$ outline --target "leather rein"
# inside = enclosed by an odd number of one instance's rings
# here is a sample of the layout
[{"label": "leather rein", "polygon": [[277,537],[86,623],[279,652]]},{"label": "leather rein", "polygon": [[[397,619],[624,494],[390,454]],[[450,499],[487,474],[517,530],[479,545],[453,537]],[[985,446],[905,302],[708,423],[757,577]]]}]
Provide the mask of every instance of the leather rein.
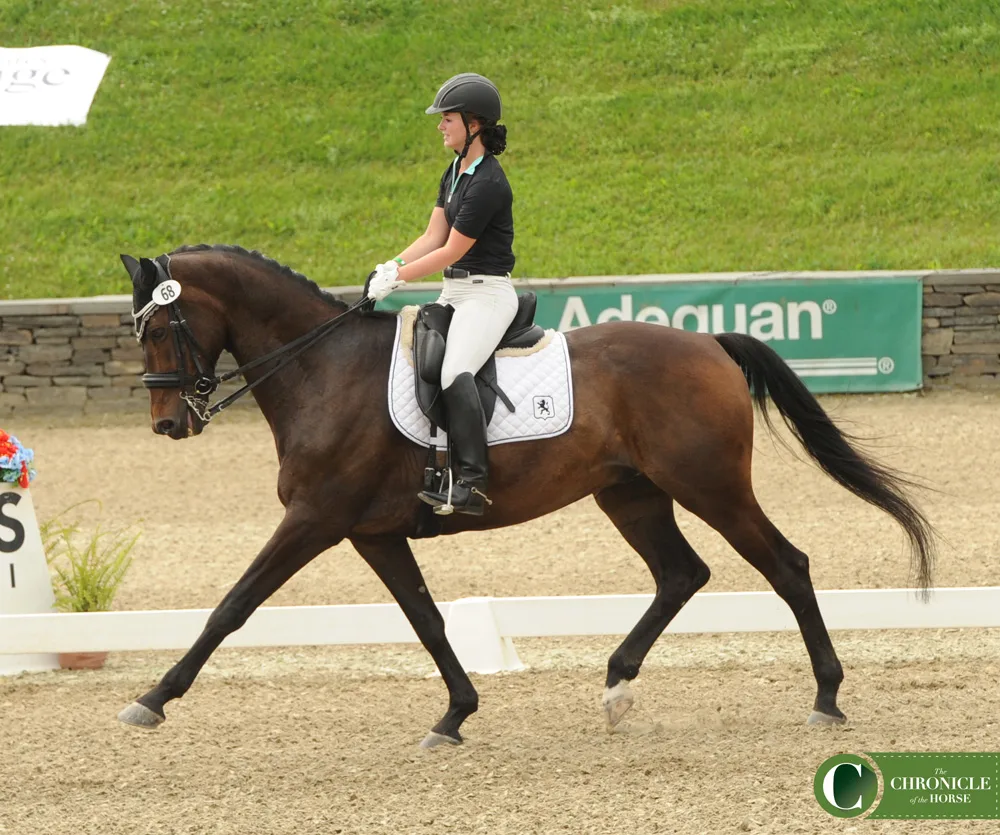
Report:
[{"label": "leather rein", "polygon": [[[350,313],[371,302],[364,296],[335,317],[322,323],[303,335],[284,345],[233,370],[217,375],[212,364],[206,360],[207,354],[201,346],[183,315],[176,299],[180,294],[178,289],[173,301],[168,301],[172,292],[164,289],[160,301],[152,300],[133,316],[137,340],[142,344],[146,322],[161,307],[167,306],[178,370],[166,372],[146,372],[140,377],[146,389],[180,389],[180,397],[203,423],[207,424],[218,414],[258,386],[328,335]],[[210,406],[209,398],[221,384],[272,361],[277,361],[275,365],[260,377]],[[169,263],[165,267],[157,258],[155,262],[159,276],[155,289],[169,281],[174,286],[180,286],[169,276]],[[197,374],[188,373],[186,358],[189,352]]]}]

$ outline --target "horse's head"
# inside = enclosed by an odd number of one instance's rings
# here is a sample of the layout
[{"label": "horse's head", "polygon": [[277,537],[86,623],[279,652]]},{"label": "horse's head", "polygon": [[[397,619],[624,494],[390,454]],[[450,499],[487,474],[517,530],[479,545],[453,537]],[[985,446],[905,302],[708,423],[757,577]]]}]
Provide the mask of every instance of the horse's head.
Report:
[{"label": "horse's head", "polygon": [[193,279],[182,284],[171,273],[169,256],[161,256],[154,261],[146,258],[137,259],[123,254],[120,259],[131,276],[133,287],[133,314],[136,336],[143,348],[145,367],[142,381],[150,393],[152,431],[177,439],[200,434],[207,421],[204,417],[209,395],[216,389],[214,366],[224,347],[225,327],[209,298]]}]

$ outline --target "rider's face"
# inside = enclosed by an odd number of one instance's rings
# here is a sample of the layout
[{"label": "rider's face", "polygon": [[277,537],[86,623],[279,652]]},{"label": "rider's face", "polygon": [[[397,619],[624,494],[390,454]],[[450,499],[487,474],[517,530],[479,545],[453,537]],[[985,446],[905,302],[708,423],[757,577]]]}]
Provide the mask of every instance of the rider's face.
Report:
[{"label": "rider's face", "polygon": [[[464,147],[466,139],[466,129],[460,114],[456,112],[444,112],[441,116],[438,128],[442,135],[444,146],[456,152],[460,153]],[[478,126],[475,121],[470,121],[470,129],[473,133]]]}]

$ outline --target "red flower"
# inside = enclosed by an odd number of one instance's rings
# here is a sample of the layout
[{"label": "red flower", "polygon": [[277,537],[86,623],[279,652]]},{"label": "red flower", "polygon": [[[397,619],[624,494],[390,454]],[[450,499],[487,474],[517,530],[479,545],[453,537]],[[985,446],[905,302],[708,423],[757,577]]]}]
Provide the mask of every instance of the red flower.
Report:
[{"label": "red flower", "polygon": [[22,488],[28,488],[30,483],[28,467],[27,464],[22,462],[21,468],[21,472],[19,480],[19,486]]}]

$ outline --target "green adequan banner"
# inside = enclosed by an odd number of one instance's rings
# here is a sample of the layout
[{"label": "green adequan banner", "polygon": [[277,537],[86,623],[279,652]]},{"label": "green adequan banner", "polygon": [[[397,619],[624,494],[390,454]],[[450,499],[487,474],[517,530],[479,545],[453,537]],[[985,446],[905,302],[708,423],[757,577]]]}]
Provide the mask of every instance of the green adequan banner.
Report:
[{"label": "green adequan banner", "polygon": [[1000,753],[870,753],[862,755],[844,754],[829,758],[819,767],[814,780],[814,793],[822,808],[832,815],[843,818],[864,816],[870,819],[979,819],[1000,820]]},{"label": "green adequan banner", "polygon": [[[706,333],[745,332],[766,342],[779,353],[814,392],[857,392],[902,391],[920,388],[922,380],[920,352],[922,304],[922,288],[919,275],[850,274],[844,277],[837,274],[795,274],[787,278],[721,275],[716,277],[645,277],[623,280],[581,279],[517,282],[519,291],[532,290],[538,295],[537,323],[562,331],[614,320],[641,321]],[[407,304],[420,304],[437,299],[438,290],[413,285],[388,297],[379,307],[396,310]]]}]

